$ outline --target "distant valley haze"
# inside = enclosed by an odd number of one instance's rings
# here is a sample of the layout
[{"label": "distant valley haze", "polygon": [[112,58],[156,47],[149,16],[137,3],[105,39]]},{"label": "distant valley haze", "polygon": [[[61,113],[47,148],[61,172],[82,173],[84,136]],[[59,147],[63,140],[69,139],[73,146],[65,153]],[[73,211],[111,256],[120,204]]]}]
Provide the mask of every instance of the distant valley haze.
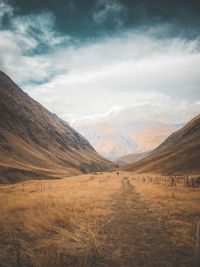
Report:
[{"label": "distant valley haze", "polygon": [[161,143],[173,132],[178,129],[176,127],[165,124],[158,121],[135,121],[131,119],[117,122],[117,114],[108,122],[99,120],[84,122],[82,124],[74,125],[75,128],[84,136],[89,140],[93,147],[103,156],[111,160],[115,160],[120,157],[130,154],[135,153],[140,153],[150,151],[157,147]]}]

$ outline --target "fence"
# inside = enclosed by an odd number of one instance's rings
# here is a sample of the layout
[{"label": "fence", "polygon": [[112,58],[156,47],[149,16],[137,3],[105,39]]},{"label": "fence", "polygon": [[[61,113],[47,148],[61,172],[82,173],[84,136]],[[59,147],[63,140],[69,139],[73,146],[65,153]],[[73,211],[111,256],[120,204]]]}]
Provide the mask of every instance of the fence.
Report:
[{"label": "fence", "polygon": [[132,180],[142,183],[160,185],[171,186],[177,188],[185,187],[190,189],[193,190],[200,188],[200,175],[181,175],[165,176],[153,175],[137,174],[139,175],[134,175],[132,176]]}]

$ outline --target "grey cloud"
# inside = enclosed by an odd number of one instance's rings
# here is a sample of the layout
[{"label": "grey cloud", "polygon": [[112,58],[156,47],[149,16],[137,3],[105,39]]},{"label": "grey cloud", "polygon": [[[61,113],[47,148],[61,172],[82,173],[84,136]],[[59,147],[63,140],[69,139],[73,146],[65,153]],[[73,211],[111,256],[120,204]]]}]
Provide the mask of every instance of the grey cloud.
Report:
[{"label": "grey cloud", "polygon": [[[18,13],[27,14],[40,12],[48,7],[56,16],[57,29],[68,35],[76,36],[78,38],[82,41],[91,38],[114,34],[118,33],[119,31],[130,30],[144,31],[145,32],[151,27],[158,26],[171,25],[166,36],[166,32],[161,32],[158,34],[158,38],[173,38],[177,36],[180,38],[192,40],[199,37],[200,18],[199,14],[200,6],[200,2],[197,0],[184,1],[176,0],[155,0],[151,1],[145,0],[72,0],[61,0],[57,1],[39,0],[30,1],[24,0],[12,0],[12,2],[15,6],[19,6],[20,10]],[[119,27],[119,24],[123,24],[124,25]],[[96,23],[94,23],[96,18]]]},{"label": "grey cloud", "polygon": [[113,24],[117,26],[121,26],[123,23],[125,19],[126,12],[126,8],[120,2],[113,0],[109,0],[111,1],[96,1],[96,6],[92,16],[96,24]]},{"label": "grey cloud", "polygon": [[13,7],[6,2],[2,1],[1,3],[0,1],[0,24],[2,23],[5,16],[12,17],[10,16],[14,16],[13,15],[14,10]]}]

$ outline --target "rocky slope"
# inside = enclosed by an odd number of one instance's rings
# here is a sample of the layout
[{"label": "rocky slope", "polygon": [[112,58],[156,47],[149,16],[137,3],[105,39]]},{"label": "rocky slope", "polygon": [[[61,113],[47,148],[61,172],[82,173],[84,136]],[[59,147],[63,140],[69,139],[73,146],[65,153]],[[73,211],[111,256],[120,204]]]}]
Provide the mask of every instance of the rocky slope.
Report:
[{"label": "rocky slope", "polygon": [[114,168],[116,165],[100,156],[94,149],[87,140],[76,131],[67,123],[54,114],[45,109],[42,105],[35,101],[25,93],[4,73],[0,71],[0,182],[4,183],[9,182],[15,182],[21,180],[35,178],[49,178],[62,177],[83,172],[108,170]]}]

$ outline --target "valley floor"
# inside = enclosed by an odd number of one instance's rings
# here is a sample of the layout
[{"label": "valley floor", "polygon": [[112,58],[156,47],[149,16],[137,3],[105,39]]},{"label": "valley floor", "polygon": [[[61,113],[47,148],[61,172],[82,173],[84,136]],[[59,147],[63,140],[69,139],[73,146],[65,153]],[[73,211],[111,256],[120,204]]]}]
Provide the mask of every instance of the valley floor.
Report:
[{"label": "valley floor", "polygon": [[30,181],[20,184],[0,187],[1,214],[0,219],[0,266],[127,266],[196,266],[195,252],[196,240],[196,229],[200,216],[200,190],[181,187],[176,188],[162,184],[144,183],[143,179],[139,179],[137,174],[112,172],[114,173],[97,173],[50,181]]}]

